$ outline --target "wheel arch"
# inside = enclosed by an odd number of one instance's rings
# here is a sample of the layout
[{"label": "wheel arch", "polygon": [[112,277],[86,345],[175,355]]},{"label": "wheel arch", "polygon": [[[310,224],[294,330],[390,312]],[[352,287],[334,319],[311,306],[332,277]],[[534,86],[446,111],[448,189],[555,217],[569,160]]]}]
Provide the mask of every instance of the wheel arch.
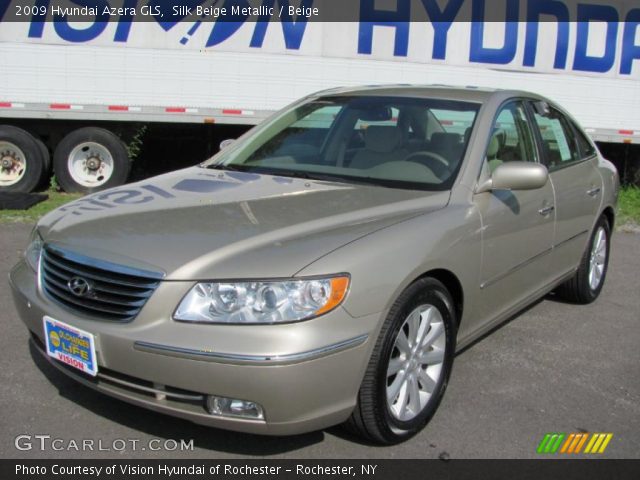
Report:
[{"label": "wheel arch", "polygon": [[615,212],[613,208],[614,207],[608,206],[603,210],[602,214],[606,219],[608,223],[611,230],[612,231],[614,230],[615,222]]},{"label": "wheel arch", "polygon": [[442,268],[436,268],[428,271],[416,278],[412,283],[427,277],[436,279],[442,283],[447,289],[453,298],[454,302],[454,306],[459,328],[461,321],[464,308],[464,291],[461,283],[457,276],[450,270]]}]

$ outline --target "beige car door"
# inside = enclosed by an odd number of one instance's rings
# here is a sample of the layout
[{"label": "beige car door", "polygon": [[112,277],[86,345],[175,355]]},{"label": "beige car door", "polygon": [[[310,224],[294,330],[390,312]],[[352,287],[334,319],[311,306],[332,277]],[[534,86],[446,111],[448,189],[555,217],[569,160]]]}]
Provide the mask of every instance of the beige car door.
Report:
[{"label": "beige car door", "polygon": [[554,243],[553,264],[558,271],[565,273],[575,268],[579,262],[585,249],[600,206],[602,195],[602,179],[595,166],[596,150],[582,134],[573,127],[569,119],[555,108],[546,105],[546,108],[534,108],[534,116],[543,147],[542,161],[548,168],[556,199],[556,230]]},{"label": "beige car door", "polygon": [[[550,255],[553,242],[555,213],[554,206],[554,193],[551,185],[548,181],[542,189],[523,191],[494,191],[475,194],[474,201],[482,218],[482,259],[479,292],[481,301],[477,312],[479,323],[518,304],[545,286],[552,276],[550,265]],[[538,162],[538,155],[529,117],[522,101],[513,101],[502,108],[496,119],[481,178],[486,178],[503,162],[518,161]]]}]

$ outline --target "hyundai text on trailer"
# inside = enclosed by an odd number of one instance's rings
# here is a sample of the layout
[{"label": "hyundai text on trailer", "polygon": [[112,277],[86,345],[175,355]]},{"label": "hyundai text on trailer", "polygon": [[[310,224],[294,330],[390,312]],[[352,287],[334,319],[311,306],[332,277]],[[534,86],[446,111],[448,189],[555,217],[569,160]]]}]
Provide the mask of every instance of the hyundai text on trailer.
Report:
[{"label": "hyundai text on trailer", "polygon": [[571,116],[544,97],[517,91],[390,86],[335,90],[310,96],[281,111],[203,164],[85,197],[46,215],[34,230],[23,260],[12,270],[10,278],[17,310],[30,332],[34,347],[65,374],[88,386],[131,403],[207,425],[249,432],[278,435],[301,433],[344,422],[360,434],[379,443],[401,442],[418,432],[431,419],[445,391],[455,352],[551,290],[568,300],[587,304],[598,298],[606,277],[618,186],[617,173]]},{"label": "hyundai text on trailer", "polygon": [[[0,15],[0,190],[31,191],[43,184],[54,169],[58,182],[65,190],[90,192],[125,183],[131,167],[127,147],[142,130],[175,141],[175,159],[166,160],[168,167],[180,165],[184,145],[194,145],[196,136],[210,135],[205,152],[193,159],[194,164],[212,153],[222,139],[237,135],[297,98],[325,88],[376,83],[465,85],[534,90],[570,109],[606,154],[618,162],[627,157],[632,167],[640,156],[640,100],[638,82],[640,75],[640,10],[633,2],[602,0],[586,3],[569,0],[527,0],[487,2],[482,0],[416,1],[403,0],[381,7],[371,0],[353,2],[364,22],[321,22],[285,14],[283,22],[239,15],[233,22],[212,22],[193,17],[161,18],[157,16],[132,22],[130,14],[90,18],[83,24],[60,18],[54,22],[48,8],[44,17],[37,12],[15,17],[16,1],[5,2]],[[229,8],[247,3],[239,0],[218,2],[216,6]],[[316,2],[320,8],[345,8],[327,3]],[[264,7],[275,3],[265,0],[251,5]],[[163,5],[154,0],[148,6]],[[279,0],[274,5],[289,5]]]}]

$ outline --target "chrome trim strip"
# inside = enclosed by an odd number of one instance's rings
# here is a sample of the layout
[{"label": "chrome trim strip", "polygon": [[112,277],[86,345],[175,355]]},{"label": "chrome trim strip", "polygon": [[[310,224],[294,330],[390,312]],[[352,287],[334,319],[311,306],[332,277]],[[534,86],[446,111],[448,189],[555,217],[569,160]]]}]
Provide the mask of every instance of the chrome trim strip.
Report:
[{"label": "chrome trim strip", "polygon": [[92,267],[120,274],[127,275],[155,280],[162,280],[167,274],[160,272],[140,269],[110,262],[78,254],[49,243],[45,242],[42,250],[49,250],[56,254],[73,262]]},{"label": "chrome trim strip", "polygon": [[364,334],[357,337],[308,351],[297,353],[281,355],[251,355],[210,352],[138,341],[134,342],[134,349],[143,352],[183,358],[230,364],[271,365],[293,364],[319,358],[362,345],[368,338],[368,334]]},{"label": "chrome trim strip", "polygon": [[578,268],[574,268],[557,277],[546,285],[538,289],[534,293],[510,307],[494,318],[471,332],[466,334],[464,337],[458,339],[455,352],[459,354],[490,331],[496,328],[509,319],[523,311],[523,309],[532,304],[535,299],[543,298],[559,285],[573,276]]},{"label": "chrome trim strip", "polygon": [[481,284],[479,288],[483,289],[494,284],[524,267],[543,256],[547,255],[553,251],[553,248],[549,248],[517,265],[497,275]]},{"label": "chrome trim strip", "polygon": [[554,249],[559,247],[584,235],[589,233],[589,230],[585,230],[569,238],[564,240],[558,244],[554,245]]},{"label": "chrome trim strip", "polygon": [[498,275],[488,280],[480,285],[480,288],[483,289],[494,284],[509,275],[524,267],[532,262],[545,255],[550,253],[557,248],[586,234],[590,232],[586,230],[573,236],[534,256],[521,263]]}]

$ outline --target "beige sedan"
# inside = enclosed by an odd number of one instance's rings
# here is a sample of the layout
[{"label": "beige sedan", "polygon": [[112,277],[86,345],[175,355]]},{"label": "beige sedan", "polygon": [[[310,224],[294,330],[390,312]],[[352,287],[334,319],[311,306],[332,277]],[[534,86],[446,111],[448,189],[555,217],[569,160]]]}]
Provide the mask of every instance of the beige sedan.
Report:
[{"label": "beige sedan", "polygon": [[570,115],[543,97],[523,92],[427,87],[395,86],[325,91],[298,101],[226,147],[202,165],[87,196],[44,217],[37,225],[24,258],[10,274],[15,303],[37,349],[58,368],[77,381],[127,402],[210,426],[271,435],[295,434],[343,423],[374,443],[402,442],[422,429],[434,414],[445,391],[455,353],[551,290],[573,303],[590,303],[598,297],[605,281],[618,187],[618,174]]}]

